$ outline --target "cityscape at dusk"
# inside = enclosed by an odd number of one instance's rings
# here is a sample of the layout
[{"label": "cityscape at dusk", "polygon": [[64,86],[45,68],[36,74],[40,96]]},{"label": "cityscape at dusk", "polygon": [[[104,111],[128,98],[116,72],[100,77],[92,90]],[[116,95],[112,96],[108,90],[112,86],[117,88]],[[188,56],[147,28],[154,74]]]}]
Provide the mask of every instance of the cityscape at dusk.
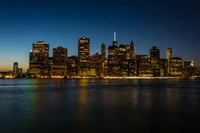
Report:
[{"label": "cityscape at dusk", "polygon": [[181,132],[195,133],[200,130],[200,37],[200,2],[197,0],[0,0],[0,112],[0,133],[118,133],[183,133]]},{"label": "cityscape at dusk", "polygon": [[114,30],[117,34],[117,39],[118,45],[123,44],[129,44],[132,39],[136,48],[136,54],[140,55],[144,54],[149,56],[149,49],[156,45],[160,50],[160,54],[161,58],[165,58],[166,54],[166,48],[170,47],[173,48],[173,56],[177,57],[181,57],[183,61],[193,59],[196,66],[200,67],[200,58],[198,49],[200,49],[199,42],[200,21],[199,17],[200,11],[197,1],[192,0],[190,1],[184,0],[180,2],[178,1],[149,1],[143,0],[129,1],[116,1],[112,0],[106,1],[95,1],[95,2],[87,0],[83,1],[71,1],[65,2],[61,0],[56,1],[46,0],[41,1],[37,0],[28,2],[23,0],[14,1],[1,1],[0,7],[0,17],[4,20],[0,22],[0,42],[2,46],[0,56],[0,71],[5,71],[12,70],[13,64],[14,62],[18,62],[21,68],[25,71],[29,68],[29,52],[32,48],[31,43],[39,41],[45,41],[50,43],[50,56],[52,56],[53,51],[51,51],[59,45],[68,49],[68,56],[73,55],[78,55],[78,39],[83,36],[90,38],[90,54],[100,53],[100,47],[103,42],[106,46],[106,50],[112,43]]}]

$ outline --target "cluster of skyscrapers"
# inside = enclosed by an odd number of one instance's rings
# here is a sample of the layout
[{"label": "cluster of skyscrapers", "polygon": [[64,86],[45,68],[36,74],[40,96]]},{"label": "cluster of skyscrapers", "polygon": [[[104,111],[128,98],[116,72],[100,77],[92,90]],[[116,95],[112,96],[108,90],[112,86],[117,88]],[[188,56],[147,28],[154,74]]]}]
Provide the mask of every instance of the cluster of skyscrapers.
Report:
[{"label": "cluster of skyscrapers", "polygon": [[[74,55],[68,57],[68,49],[60,46],[56,48],[53,48],[53,57],[49,57],[49,42],[39,41],[32,44],[32,50],[30,51],[29,66],[28,73],[36,76],[37,77],[49,77],[53,78],[68,77],[103,77],[110,76],[114,77],[121,76],[125,77],[130,76],[141,76],[145,77],[160,76],[181,76],[183,67],[182,62],[182,58],[172,56],[172,48],[166,48],[166,59],[160,58],[160,50],[154,45],[150,50],[150,56],[146,55],[136,55],[136,49],[133,41],[126,45],[124,44],[117,46],[116,35],[114,32],[114,39],[112,45],[107,48],[104,42],[101,46],[101,53],[90,55],[90,39],[86,37],[83,37],[78,40],[78,56]],[[190,66],[191,66],[193,61],[187,61],[183,63]]]}]

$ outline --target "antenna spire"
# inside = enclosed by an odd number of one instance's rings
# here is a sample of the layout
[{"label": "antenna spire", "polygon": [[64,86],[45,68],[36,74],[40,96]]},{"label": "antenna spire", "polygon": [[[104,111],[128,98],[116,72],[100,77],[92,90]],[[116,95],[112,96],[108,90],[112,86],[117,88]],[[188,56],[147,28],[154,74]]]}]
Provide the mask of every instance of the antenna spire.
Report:
[{"label": "antenna spire", "polygon": [[116,41],[116,32],[114,32],[114,41]]}]

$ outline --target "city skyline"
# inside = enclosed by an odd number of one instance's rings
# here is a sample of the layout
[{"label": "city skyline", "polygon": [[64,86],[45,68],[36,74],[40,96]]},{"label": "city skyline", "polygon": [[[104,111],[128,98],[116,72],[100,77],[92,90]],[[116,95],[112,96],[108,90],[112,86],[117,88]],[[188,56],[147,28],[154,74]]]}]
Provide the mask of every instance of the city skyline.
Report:
[{"label": "city skyline", "polygon": [[161,51],[161,58],[165,58],[166,52],[166,48],[171,47],[173,48],[173,56],[181,57],[183,61],[193,59],[196,66],[200,67],[200,59],[198,51],[199,47],[198,42],[200,41],[198,35],[200,30],[200,26],[198,24],[200,21],[198,3],[194,1],[182,1],[181,3],[177,1],[169,2],[161,2],[155,1],[151,3],[144,0],[141,2],[121,1],[111,2],[101,1],[102,3],[95,4],[87,0],[83,2],[78,1],[79,5],[73,2],[66,3],[58,0],[57,2],[49,1],[45,1],[40,2],[36,0],[28,2],[22,1],[12,1],[12,5],[8,2],[1,2],[1,11],[0,16],[5,20],[0,22],[0,35],[1,37],[0,42],[2,46],[0,56],[0,71],[12,70],[13,63],[17,61],[24,72],[28,68],[29,56],[28,58],[29,52],[32,49],[31,44],[38,41],[46,41],[50,43],[50,56],[52,56],[52,50],[58,46],[61,46],[68,49],[68,56],[73,55],[78,55],[78,39],[83,36],[85,36],[91,39],[90,45],[91,49],[90,51],[91,55],[97,52],[101,53],[101,45],[103,42],[106,46],[106,50],[112,44],[113,38],[113,32],[116,31],[118,45],[123,44],[130,44],[132,39],[136,47],[136,55],[144,54],[149,55],[149,49],[156,45]]},{"label": "city skyline", "polygon": [[[22,64],[21,66],[20,63],[20,62],[16,60],[13,62],[8,63],[12,65],[8,66],[11,68],[1,69],[1,68],[0,66],[0,71],[9,71],[11,70],[12,72],[13,63],[17,62],[19,65],[23,70],[24,73],[29,67],[29,56],[28,54],[27,56],[28,60],[27,64],[23,65],[26,66],[24,68]],[[95,52],[90,50],[90,56],[92,56],[92,55],[97,53],[101,54],[101,46],[103,44],[105,44],[106,48],[106,59],[108,55],[108,47],[113,45],[114,44],[106,45],[103,41],[101,45],[100,45],[99,46],[99,50]],[[51,43],[50,43],[47,41],[43,41],[41,42],[45,42],[49,43],[49,57],[53,57],[53,49],[54,49],[58,47],[68,48],[61,45],[58,45],[54,47],[51,47]],[[167,48],[171,48],[172,47],[166,47],[166,49],[164,50],[161,49],[157,46],[154,47],[156,47],[161,50],[160,51],[161,56],[160,56],[161,58],[166,59],[166,52]],[[136,55],[148,55],[146,56],[150,57],[150,50],[153,46],[152,46],[147,49],[147,53],[143,53],[137,54],[137,45],[136,48]],[[74,56],[74,55],[78,57],[78,42],[77,45],[77,50],[76,54],[70,54],[72,55],[67,54],[67,56]],[[132,40],[128,43],[120,43],[120,44],[118,43],[117,46],[122,45],[129,45],[132,41]],[[181,54],[180,56],[174,56],[174,55],[178,55],[174,52],[173,53],[173,58],[174,57],[180,57],[182,58]],[[118,42],[114,35],[113,37],[113,42],[116,39],[117,43]],[[25,52],[29,52],[27,53],[29,54],[31,50],[32,52],[32,48],[30,48],[30,50]],[[194,60],[194,58],[190,58],[192,59],[182,60],[185,61],[190,60]],[[32,44],[34,43],[38,43],[36,42],[32,42]],[[175,50],[172,48],[173,50],[174,51],[177,51]],[[70,51],[67,52],[71,53]],[[199,67],[198,65],[195,66]],[[116,34],[116,32],[113,33]],[[87,37],[85,36],[84,36],[82,37]],[[135,41],[134,44],[135,46]],[[91,44],[90,45],[91,47]]]}]

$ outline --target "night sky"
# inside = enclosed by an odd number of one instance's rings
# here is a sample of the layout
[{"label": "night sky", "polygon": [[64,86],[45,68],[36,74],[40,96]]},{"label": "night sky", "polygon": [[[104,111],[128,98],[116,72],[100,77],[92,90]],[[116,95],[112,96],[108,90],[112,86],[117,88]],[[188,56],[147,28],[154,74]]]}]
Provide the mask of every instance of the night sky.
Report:
[{"label": "night sky", "polygon": [[116,31],[118,44],[130,44],[131,40],[134,41],[136,48],[136,54],[145,54],[149,55],[149,50],[152,46],[156,46],[160,49],[162,58],[165,58],[165,54],[166,48],[171,47],[173,48],[173,56],[177,56],[181,57],[185,60],[194,59],[196,65],[200,67],[200,35],[200,2],[197,0],[118,0],[75,0],[71,1],[65,0],[25,0],[0,0],[0,50],[0,70],[12,70],[13,62],[18,62],[20,67],[22,67],[24,72],[28,68],[29,60],[29,52],[32,48],[32,42],[42,41],[46,41],[50,43],[50,56],[52,56],[52,49],[58,46],[62,46],[68,49],[68,56],[73,55],[77,55],[78,47],[78,39],[83,36],[90,38],[91,42],[91,54],[101,51],[99,50],[103,41],[107,46],[112,45],[113,37],[113,32]]}]

